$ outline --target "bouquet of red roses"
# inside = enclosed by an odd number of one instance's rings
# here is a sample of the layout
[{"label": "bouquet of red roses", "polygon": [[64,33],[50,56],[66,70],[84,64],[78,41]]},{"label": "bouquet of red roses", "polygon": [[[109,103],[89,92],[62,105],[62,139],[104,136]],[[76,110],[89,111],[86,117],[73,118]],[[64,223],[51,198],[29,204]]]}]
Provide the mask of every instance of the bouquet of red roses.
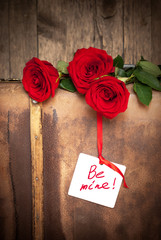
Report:
[{"label": "bouquet of red roses", "polygon": [[85,95],[86,102],[96,111],[102,114],[107,118],[111,119],[118,115],[120,112],[124,112],[127,108],[128,100],[130,95],[126,87],[124,82],[115,77],[115,69],[113,60],[111,56],[107,54],[105,50],[101,50],[96,48],[91,47],[87,49],[84,48],[77,50],[72,61],[68,64],[62,61],[58,61],[57,69],[53,67],[50,63],[46,61],[42,61],[37,58],[31,59],[26,65],[23,72],[23,78],[22,82],[25,89],[28,93],[31,98],[39,102],[41,102],[49,98],[50,94],[53,97],[55,93],[55,89],[59,86],[72,92],[76,90],[80,93]]}]

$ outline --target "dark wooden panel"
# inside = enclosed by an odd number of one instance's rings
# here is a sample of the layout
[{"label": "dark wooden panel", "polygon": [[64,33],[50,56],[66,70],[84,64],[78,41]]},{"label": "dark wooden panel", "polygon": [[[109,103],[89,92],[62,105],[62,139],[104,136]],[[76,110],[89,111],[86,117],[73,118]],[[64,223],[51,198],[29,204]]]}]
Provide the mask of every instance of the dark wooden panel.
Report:
[{"label": "dark wooden panel", "polygon": [[97,129],[96,120],[96,113],[85,103],[85,99],[77,93],[73,94],[59,89],[54,99],[50,99],[43,104],[44,122],[43,121],[44,151],[44,183],[45,205],[44,207],[46,239],[52,239],[51,235],[57,239],[89,239],[132,239],[130,240],[140,239],[159,240],[161,232],[160,216],[161,206],[161,195],[159,190],[161,186],[159,155],[161,155],[160,146],[161,136],[160,111],[161,98],[159,92],[154,92],[152,102],[149,108],[143,107],[138,101],[129,86],[131,94],[128,111],[112,120],[108,120],[104,118],[104,137],[103,156],[112,161],[125,164],[127,166],[126,179],[130,189],[121,188],[116,205],[114,209],[107,208],[85,201],[74,198],[67,195],[68,190],[77,159],[80,152],[97,156],[97,144],[96,133]]},{"label": "dark wooden panel", "polygon": [[8,0],[4,1],[0,1],[0,14],[1,18],[0,27],[0,78],[8,78],[10,77],[9,64],[9,40],[8,23]]},{"label": "dark wooden panel", "polygon": [[79,48],[93,46],[94,44],[94,20],[93,22],[94,14],[94,10],[95,6],[93,0],[88,1],[84,0],[83,1],[67,0],[54,0],[56,1],[48,0],[49,1],[40,0],[38,3],[38,29],[39,51],[39,57],[42,59],[46,59],[51,62],[56,66],[58,60],[70,61],[73,56],[74,52]]},{"label": "dark wooden panel", "polygon": [[141,55],[146,59],[151,60],[151,1],[149,0],[125,0],[124,3],[124,57],[125,63],[130,64],[136,64],[136,62],[140,59]]},{"label": "dark wooden panel", "polygon": [[10,45],[10,55],[11,73],[11,77],[14,78],[22,78],[22,73],[26,62],[32,58],[32,57],[37,56],[37,23],[36,4],[36,0],[29,0],[31,1],[26,0],[20,1],[22,0],[12,0],[11,2],[10,0],[9,11],[9,23]]},{"label": "dark wooden panel", "polygon": [[106,0],[108,1],[100,0],[102,1],[97,0],[96,3],[96,13],[94,14],[95,26],[95,47],[101,48],[106,50],[108,53],[114,57],[116,57],[118,54],[123,55],[123,2],[122,0],[118,1],[114,0]]},{"label": "dark wooden panel", "polygon": [[65,55],[66,43],[66,20],[67,22],[65,11],[66,13],[66,2],[68,2],[64,0],[58,1],[60,0],[51,1],[53,0],[44,1],[46,0],[42,0],[38,1],[38,32],[39,54],[39,58],[47,60],[54,64]]},{"label": "dark wooden panel", "polygon": [[2,205],[1,218],[1,229],[2,239],[32,239],[32,208],[31,203],[32,199],[31,180],[31,170],[30,147],[30,142],[29,99],[22,86],[20,83],[0,83],[0,100],[1,104],[0,109],[1,114],[0,123],[1,130],[0,141],[1,145],[0,160],[1,170],[3,178],[0,182],[1,191],[0,196],[1,201]]},{"label": "dark wooden panel", "polygon": [[76,0],[68,1],[44,1],[42,0],[38,2],[38,28],[39,50],[39,57],[42,59],[46,59],[51,62],[56,66],[57,61],[61,59],[67,61],[71,61],[73,57],[74,52],[79,48],[93,46],[98,48],[102,48],[108,51],[109,54],[116,56],[118,53],[123,54],[123,6],[122,1],[96,1],[92,0],[88,1],[74,1]]},{"label": "dark wooden panel", "polygon": [[159,0],[153,0],[151,6],[151,11],[152,21],[151,19],[152,25],[151,37],[152,45],[152,61],[157,64],[161,64],[161,46],[160,42],[161,36],[161,17],[160,13],[161,5],[161,1]]},{"label": "dark wooden panel", "polygon": [[87,48],[91,46],[93,47],[95,44],[95,32],[96,30],[94,20],[96,12],[96,8],[95,1],[93,0],[85,0],[81,1],[71,0],[73,1],[68,0],[67,2],[68,2],[66,9],[66,39],[66,44],[65,55],[62,51],[61,58],[62,58],[67,61],[71,61],[76,50],[80,48]]},{"label": "dark wooden panel", "polygon": [[[124,48],[125,63],[134,63],[139,59],[141,54],[150,60],[152,55],[152,60],[158,64],[160,61],[160,17],[160,1],[155,0],[151,5],[150,0],[134,1],[94,1],[95,0],[78,2],[74,0],[72,1],[44,1],[38,1],[38,21],[40,58],[47,59],[56,65],[57,60],[62,59],[70,61],[74,53],[78,48],[92,46],[106,49],[114,58],[119,52],[122,56]],[[0,50],[1,52],[0,59],[1,68],[0,77],[5,78],[12,77],[21,78],[24,65],[30,58],[37,55],[37,34],[36,0],[26,1],[13,0],[8,3],[8,1],[1,1],[1,22],[0,26],[1,38]],[[9,69],[11,66],[11,74]]]}]

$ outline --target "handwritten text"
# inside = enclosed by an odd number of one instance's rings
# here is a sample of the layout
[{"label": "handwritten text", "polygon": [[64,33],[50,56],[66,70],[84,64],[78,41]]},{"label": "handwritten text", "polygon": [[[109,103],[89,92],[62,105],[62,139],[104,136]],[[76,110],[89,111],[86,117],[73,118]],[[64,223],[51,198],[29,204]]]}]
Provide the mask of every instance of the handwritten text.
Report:
[{"label": "handwritten text", "polygon": [[[96,179],[105,178],[104,171],[99,172],[95,171],[97,170],[97,166],[96,165],[92,165],[90,168],[88,175],[88,178],[89,180],[93,179],[92,183],[90,184],[82,184],[80,190],[80,191],[85,190],[102,189],[110,189],[108,182],[104,181],[106,182],[99,184],[96,182],[98,180]],[[112,189],[116,188],[115,187],[116,178],[115,178],[113,183],[113,187]]]}]

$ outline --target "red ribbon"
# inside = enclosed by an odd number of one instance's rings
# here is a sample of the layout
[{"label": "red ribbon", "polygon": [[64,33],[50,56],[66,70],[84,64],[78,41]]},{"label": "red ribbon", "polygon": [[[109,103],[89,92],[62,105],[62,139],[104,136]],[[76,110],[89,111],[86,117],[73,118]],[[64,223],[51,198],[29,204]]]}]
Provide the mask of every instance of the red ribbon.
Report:
[{"label": "red ribbon", "polygon": [[123,179],[124,183],[124,187],[127,188],[128,188],[127,184],[126,184],[124,175],[123,174],[120,170],[119,168],[109,161],[102,157],[102,153],[103,139],[102,123],[102,114],[97,112],[97,139],[98,151],[99,157],[98,155],[99,161],[100,164],[104,164],[106,165],[121,175]]}]

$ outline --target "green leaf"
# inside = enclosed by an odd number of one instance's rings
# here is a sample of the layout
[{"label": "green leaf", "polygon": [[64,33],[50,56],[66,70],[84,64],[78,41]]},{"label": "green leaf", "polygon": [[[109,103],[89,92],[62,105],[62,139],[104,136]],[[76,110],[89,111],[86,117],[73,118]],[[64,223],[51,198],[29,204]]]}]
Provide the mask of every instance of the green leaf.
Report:
[{"label": "green leaf", "polygon": [[129,77],[133,74],[134,70],[135,69],[130,69],[126,71],[127,78],[128,77]]},{"label": "green leaf", "polygon": [[137,66],[140,66],[144,71],[153,75],[156,77],[160,75],[161,75],[161,71],[159,67],[151,62],[147,61],[139,61],[137,64]]},{"label": "green leaf", "polygon": [[60,72],[64,74],[69,74],[67,68],[69,65],[69,64],[63,61],[58,61],[56,69],[59,71],[57,72]]},{"label": "green leaf", "polygon": [[121,68],[123,68],[124,63],[123,59],[119,54],[113,61],[113,65],[116,67]]},{"label": "green leaf", "polygon": [[63,78],[60,82],[59,86],[62,88],[71,92],[75,92],[76,90],[76,89],[71,79],[72,78]]},{"label": "green leaf", "polygon": [[134,74],[139,81],[151,87],[156,90],[161,91],[161,86],[159,80],[153,75],[142,70],[138,69],[136,69],[133,74]]},{"label": "green leaf", "polygon": [[148,86],[141,83],[134,83],[133,88],[137,95],[140,101],[144,104],[148,106],[152,98],[152,88]]},{"label": "green leaf", "polygon": [[117,74],[119,75],[117,76],[123,77],[127,77],[125,70],[119,68]]}]

